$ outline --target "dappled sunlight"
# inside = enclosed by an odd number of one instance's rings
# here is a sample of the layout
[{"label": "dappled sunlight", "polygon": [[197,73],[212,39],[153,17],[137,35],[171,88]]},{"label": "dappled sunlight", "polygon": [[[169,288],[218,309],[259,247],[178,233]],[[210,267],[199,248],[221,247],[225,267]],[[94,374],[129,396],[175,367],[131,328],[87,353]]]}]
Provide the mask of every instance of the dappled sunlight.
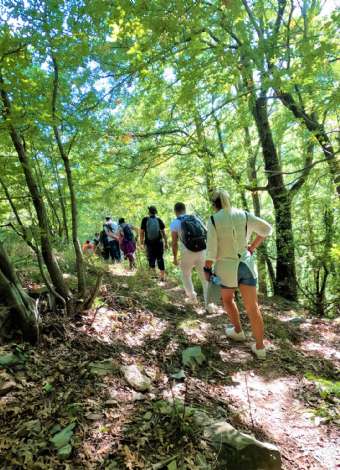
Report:
[{"label": "dappled sunlight", "polygon": [[151,324],[146,323],[140,327],[139,332],[127,332],[123,335],[123,339],[126,344],[131,347],[136,346],[142,346],[147,339],[154,340],[158,339],[168,327],[168,322],[160,320],[154,318]]},{"label": "dappled sunlight", "polygon": [[[266,380],[254,371],[247,372],[241,371],[230,375],[235,385],[231,387],[225,386],[221,395],[226,401],[230,401],[242,416],[243,420],[250,425],[252,420],[257,427],[264,428],[272,439],[288,441],[290,445],[296,445],[299,438],[303,436],[304,440],[303,446],[297,447],[297,451],[301,456],[308,451],[318,460],[322,455],[331,467],[336,454],[335,432],[331,433],[329,441],[325,440],[323,431],[311,418],[306,412],[308,409],[302,400],[295,398],[295,391],[299,389],[301,383],[299,378],[290,377],[270,380]],[[318,448],[315,444],[316,440],[323,444]]]},{"label": "dappled sunlight", "polygon": [[253,357],[249,350],[240,349],[235,347],[233,347],[225,351],[221,350],[219,351],[219,355],[222,361],[228,364],[231,362],[241,364],[246,364],[248,361],[253,359]]},{"label": "dappled sunlight", "polygon": [[302,352],[309,353],[315,353],[319,356],[326,359],[336,361],[340,361],[340,351],[336,349],[330,345],[323,343],[317,342],[310,339],[303,341],[299,344],[299,348]]},{"label": "dappled sunlight", "polygon": [[190,340],[194,343],[200,342],[204,342],[207,340],[208,336],[211,331],[212,327],[210,323],[208,323],[196,318],[186,318],[178,323],[177,328],[182,330],[188,338]]}]

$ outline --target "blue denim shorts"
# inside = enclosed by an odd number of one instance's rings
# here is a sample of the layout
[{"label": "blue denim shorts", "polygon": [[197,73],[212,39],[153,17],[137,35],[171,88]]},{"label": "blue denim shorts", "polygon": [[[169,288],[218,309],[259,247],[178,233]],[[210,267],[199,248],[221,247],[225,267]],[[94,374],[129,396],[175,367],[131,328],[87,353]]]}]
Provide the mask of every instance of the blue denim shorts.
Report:
[{"label": "blue denim shorts", "polygon": [[[257,284],[257,279],[255,278],[254,277],[252,273],[246,264],[242,262],[239,263],[238,272],[238,285],[242,284],[245,285],[252,286],[256,286]],[[228,288],[226,289],[233,288],[221,284],[221,288]]]}]

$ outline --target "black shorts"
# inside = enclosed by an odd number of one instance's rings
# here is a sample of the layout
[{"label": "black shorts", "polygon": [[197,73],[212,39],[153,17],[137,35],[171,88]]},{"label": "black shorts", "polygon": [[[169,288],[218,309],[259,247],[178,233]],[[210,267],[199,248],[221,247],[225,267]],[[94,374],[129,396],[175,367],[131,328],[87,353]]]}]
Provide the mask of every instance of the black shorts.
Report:
[{"label": "black shorts", "polygon": [[149,261],[149,268],[155,268],[156,264],[156,260],[157,262],[158,268],[162,271],[166,270],[165,269],[164,261],[163,257],[164,253],[164,247],[162,239],[154,242],[149,242],[146,244],[148,261]]}]

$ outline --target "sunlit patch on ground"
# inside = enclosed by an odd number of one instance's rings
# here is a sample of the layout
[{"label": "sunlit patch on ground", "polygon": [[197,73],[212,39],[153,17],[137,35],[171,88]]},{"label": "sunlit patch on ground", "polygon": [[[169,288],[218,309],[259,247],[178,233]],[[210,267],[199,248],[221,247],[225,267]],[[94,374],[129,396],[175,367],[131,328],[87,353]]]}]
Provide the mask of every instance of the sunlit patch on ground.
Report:
[{"label": "sunlit patch on ground", "polygon": [[310,353],[310,352],[314,352],[323,357],[327,359],[333,360],[340,361],[340,351],[337,350],[325,344],[322,344],[314,341],[308,340],[307,340],[300,343],[300,348],[302,351]]}]

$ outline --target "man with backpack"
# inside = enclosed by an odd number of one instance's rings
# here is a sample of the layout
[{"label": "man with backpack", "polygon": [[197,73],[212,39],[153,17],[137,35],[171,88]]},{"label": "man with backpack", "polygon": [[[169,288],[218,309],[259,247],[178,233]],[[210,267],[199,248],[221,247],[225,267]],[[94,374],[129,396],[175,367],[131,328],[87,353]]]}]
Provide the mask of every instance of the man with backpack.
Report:
[{"label": "man with backpack", "polygon": [[[208,284],[205,277],[204,271],[206,242],[206,229],[200,219],[194,215],[187,215],[185,204],[181,202],[177,202],[174,207],[174,211],[177,217],[171,222],[170,228],[172,237],[172,248],[174,259],[174,265],[180,264],[184,288],[189,301],[193,303],[197,303],[197,296],[192,281],[192,271],[195,267],[202,283],[205,304],[207,299],[207,292]],[[180,252],[180,263],[178,263],[178,249]]]},{"label": "man with backpack", "polygon": [[124,218],[120,218],[118,224],[119,222],[119,227],[121,238],[121,248],[123,252],[125,259],[129,259],[129,266],[132,270],[136,265],[135,260],[136,242],[136,238],[133,232],[138,233],[138,230],[130,224],[126,223]]},{"label": "man with backpack", "polygon": [[113,262],[120,262],[121,260],[120,246],[119,241],[120,241],[120,237],[118,229],[118,225],[112,221],[111,217],[106,217],[105,222],[103,226],[104,233],[103,237],[104,253],[104,260],[109,260],[110,256]]},{"label": "man with backpack", "polygon": [[145,244],[150,269],[155,270],[156,262],[160,271],[160,277],[163,282],[165,278],[165,267],[163,255],[164,255],[164,248],[168,248],[167,238],[165,232],[165,226],[163,221],[156,216],[158,210],[153,206],[148,207],[149,217],[144,217],[141,224],[140,240],[142,245]]}]

